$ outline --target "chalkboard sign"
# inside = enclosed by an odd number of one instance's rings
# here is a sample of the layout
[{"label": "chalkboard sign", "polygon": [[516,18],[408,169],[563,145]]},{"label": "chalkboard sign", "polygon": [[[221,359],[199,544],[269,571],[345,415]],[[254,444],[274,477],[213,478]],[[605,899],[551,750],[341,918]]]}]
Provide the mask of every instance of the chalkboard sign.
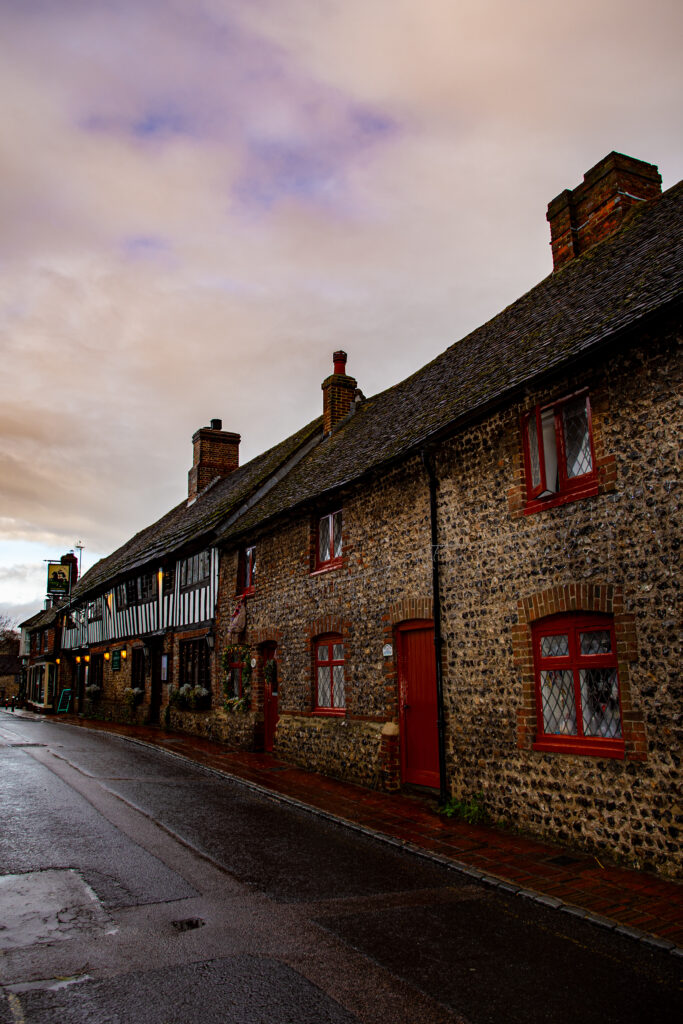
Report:
[{"label": "chalkboard sign", "polygon": [[121,667],[121,649],[112,651],[112,658],[111,663],[112,671],[120,671]]},{"label": "chalkboard sign", "polygon": [[57,712],[68,712],[71,696],[71,689],[65,689],[61,691]]}]

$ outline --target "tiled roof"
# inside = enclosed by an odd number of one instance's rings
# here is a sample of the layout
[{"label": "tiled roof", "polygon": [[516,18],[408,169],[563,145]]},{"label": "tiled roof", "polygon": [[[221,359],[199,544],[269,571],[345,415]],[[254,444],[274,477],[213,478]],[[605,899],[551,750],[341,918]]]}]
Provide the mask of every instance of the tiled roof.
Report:
[{"label": "tiled roof", "polygon": [[682,235],[683,181],[659,197],[632,209],[619,231],[552,274],[501,313],[454,345],[406,380],[364,402],[353,417],[309,454],[260,504],[231,528],[234,535],[256,527],[263,521],[351,482],[369,471],[413,453],[433,437],[454,428],[501,401],[529,381],[585,355],[639,321],[680,300],[683,293]]},{"label": "tiled roof", "polygon": [[303,446],[321,432],[321,417],[271,449],[206,488],[190,506],[185,499],[155,523],[141,531],[110,555],[96,563],[79,581],[73,591],[72,598],[77,599],[96,591],[112,581],[203,538],[208,543],[214,530],[237,510]]},{"label": "tiled roof", "polygon": [[61,607],[57,606],[41,610],[20,624],[21,628],[32,630],[39,628],[45,628],[55,620],[59,613]]},{"label": "tiled roof", "polygon": [[120,576],[201,539],[236,537],[293,508],[333,491],[375,469],[410,455],[434,437],[454,429],[508,397],[526,383],[587,354],[634,324],[681,300],[683,292],[683,262],[680,257],[683,181],[656,199],[633,208],[615,234],[562,267],[496,316],[404,381],[364,402],[332,435],[316,446],[250,508],[242,507],[291,456],[321,431],[320,418],[209,488],[189,507],[185,501],[88,571],[74,590],[74,597],[83,597]]}]

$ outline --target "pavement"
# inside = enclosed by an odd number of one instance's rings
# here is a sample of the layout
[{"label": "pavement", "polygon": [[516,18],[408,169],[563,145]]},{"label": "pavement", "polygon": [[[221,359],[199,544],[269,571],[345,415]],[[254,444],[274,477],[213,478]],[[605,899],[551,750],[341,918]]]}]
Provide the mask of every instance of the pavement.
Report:
[{"label": "pavement", "polygon": [[[98,722],[69,715],[60,715],[58,721],[92,730],[113,733],[156,746],[239,781],[275,799],[289,802],[416,854],[447,865],[481,883],[588,920],[602,927],[683,958],[683,885],[665,878],[602,861],[586,853],[499,828],[471,825],[437,815],[436,801],[424,796],[384,793],[333,779],[283,762],[270,754],[228,750],[224,745],[194,736],[163,731],[160,727]],[[15,711],[16,716],[39,717],[29,712]]]}]

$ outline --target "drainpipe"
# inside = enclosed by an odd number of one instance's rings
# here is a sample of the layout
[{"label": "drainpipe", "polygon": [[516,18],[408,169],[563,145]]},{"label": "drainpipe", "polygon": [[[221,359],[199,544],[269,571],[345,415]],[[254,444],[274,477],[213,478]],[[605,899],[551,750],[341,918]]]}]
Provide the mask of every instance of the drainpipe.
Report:
[{"label": "drainpipe", "polygon": [[448,798],[446,776],[445,733],[442,667],[442,649],[443,643],[441,625],[440,581],[439,568],[439,550],[437,532],[437,503],[436,499],[437,483],[433,454],[423,449],[420,454],[428,476],[429,484],[431,535],[433,604],[434,612],[434,638],[436,665],[437,713],[440,795],[440,804],[445,804]]}]

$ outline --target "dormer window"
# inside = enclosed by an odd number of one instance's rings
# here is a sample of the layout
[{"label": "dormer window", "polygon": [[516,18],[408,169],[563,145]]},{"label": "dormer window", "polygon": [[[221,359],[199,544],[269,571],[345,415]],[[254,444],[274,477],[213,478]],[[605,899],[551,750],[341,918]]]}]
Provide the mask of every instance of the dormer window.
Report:
[{"label": "dormer window", "polygon": [[584,392],[545,406],[538,406],[524,417],[523,423],[527,493],[527,511],[535,511],[544,506],[556,504],[597,493],[597,478],[591,431],[591,415],[588,394]]}]

